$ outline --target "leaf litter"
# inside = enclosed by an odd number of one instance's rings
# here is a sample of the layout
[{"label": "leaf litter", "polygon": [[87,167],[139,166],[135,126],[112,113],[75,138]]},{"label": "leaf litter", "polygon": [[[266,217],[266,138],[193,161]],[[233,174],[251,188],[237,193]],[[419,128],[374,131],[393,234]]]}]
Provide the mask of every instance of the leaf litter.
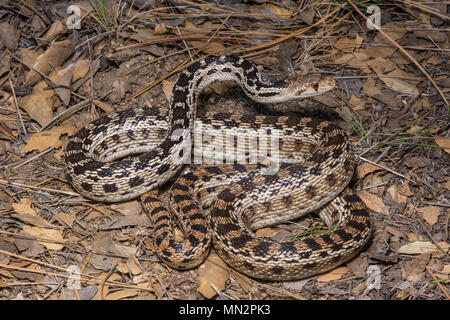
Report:
[{"label": "leaf litter", "polygon": [[[448,95],[450,88],[448,73],[449,32],[443,27],[448,20],[447,6],[397,2],[382,5],[383,26],[380,32],[368,29],[362,17],[366,10],[349,0],[341,4],[322,1],[305,2],[260,0],[249,3],[226,1],[221,4],[191,1],[171,1],[179,7],[174,12],[161,2],[150,4],[150,12],[139,7],[139,1],[122,3],[106,0],[104,11],[83,1],[74,1],[82,10],[81,31],[68,28],[66,8],[47,2],[45,9],[40,2],[24,7],[13,1],[6,1],[0,20],[0,280],[1,299],[206,299],[448,299],[450,265],[449,254],[450,180],[448,173],[450,160]],[[136,200],[118,204],[91,203],[76,194],[64,173],[63,151],[69,135],[103,114],[141,105],[167,106],[177,72],[206,54],[237,53],[255,62],[267,78],[276,79],[286,76],[293,70],[303,73],[318,71],[333,75],[338,82],[338,89],[329,94],[300,102],[302,109],[286,105],[263,107],[250,101],[232,84],[216,84],[201,97],[199,108],[226,110],[235,113],[260,113],[312,115],[335,121],[349,133],[358,162],[352,186],[371,211],[375,231],[371,241],[353,260],[322,275],[293,282],[262,282],[242,275],[230,268],[212,251],[200,268],[181,272],[169,268],[156,257],[151,236],[152,226]],[[259,231],[258,235],[284,241],[325,227],[315,216]],[[66,284],[70,266],[80,268],[81,286],[77,291]],[[368,286],[375,274],[368,271],[380,269],[380,288]],[[431,281],[441,279],[438,286]],[[42,14],[49,9],[52,15]]]}]

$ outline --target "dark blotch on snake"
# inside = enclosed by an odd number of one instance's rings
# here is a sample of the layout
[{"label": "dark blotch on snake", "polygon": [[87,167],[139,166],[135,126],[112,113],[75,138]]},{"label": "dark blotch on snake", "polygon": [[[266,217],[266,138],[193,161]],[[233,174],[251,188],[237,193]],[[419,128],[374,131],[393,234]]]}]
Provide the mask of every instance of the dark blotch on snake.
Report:
[{"label": "dark blotch on snake", "polygon": [[104,183],[103,188],[106,193],[109,193],[116,192],[118,189],[115,183],[111,183],[109,184],[105,184]]}]

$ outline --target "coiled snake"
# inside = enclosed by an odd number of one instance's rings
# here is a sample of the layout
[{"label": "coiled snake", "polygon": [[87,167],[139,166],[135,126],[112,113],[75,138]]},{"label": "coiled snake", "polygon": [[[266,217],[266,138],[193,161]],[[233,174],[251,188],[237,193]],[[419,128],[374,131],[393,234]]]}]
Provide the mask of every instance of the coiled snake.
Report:
[{"label": "coiled snake", "polygon": [[[306,277],[331,269],[354,256],[370,238],[371,224],[367,210],[361,200],[346,187],[353,173],[354,161],[346,134],[332,123],[311,118],[299,118],[283,116],[242,116],[221,112],[198,115],[203,132],[219,130],[219,136],[209,145],[219,151],[225,144],[227,158],[233,152],[239,155],[225,165],[190,165],[171,187],[170,200],[179,215],[178,221],[185,233],[185,239],[180,242],[175,240],[172,232],[169,213],[160,202],[156,189],[177,174],[185,161],[191,159],[190,151],[198,94],[213,82],[231,80],[237,82],[251,99],[264,103],[279,102],[322,94],[334,87],[334,79],[316,75],[294,76],[289,79],[275,82],[263,81],[256,67],[247,60],[233,56],[209,57],[193,64],[181,73],[174,87],[167,120],[157,107],[143,107],[106,115],[92,122],[69,139],[65,154],[67,170],[76,191],[91,199],[108,202],[115,202],[140,197],[153,222],[156,250],[161,259],[171,266],[183,269],[195,266],[202,262],[209,250],[211,238],[216,252],[232,267],[253,277],[265,279],[284,280]],[[293,241],[277,242],[269,238],[257,238],[252,230],[296,218],[316,210],[329,227],[337,225],[327,232],[320,235]],[[269,135],[266,141],[259,136],[259,147],[267,147],[273,136],[278,138],[278,146],[257,157],[253,164],[248,164],[255,147],[250,138],[240,145],[237,137],[253,136],[262,130]],[[224,142],[231,133],[231,145]],[[208,157],[208,152],[203,151],[204,162]],[[263,173],[268,167],[275,170]]]}]

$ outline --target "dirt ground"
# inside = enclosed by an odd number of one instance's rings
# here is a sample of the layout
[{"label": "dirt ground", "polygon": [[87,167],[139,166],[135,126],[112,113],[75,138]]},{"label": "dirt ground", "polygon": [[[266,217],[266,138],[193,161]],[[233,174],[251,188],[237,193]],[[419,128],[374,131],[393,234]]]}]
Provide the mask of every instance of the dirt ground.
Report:
[{"label": "dirt ground", "polygon": [[[67,3],[59,1],[19,2],[5,0],[0,7],[0,299],[32,300],[203,299],[230,300],[240,299],[449,300],[450,135],[448,98],[450,90],[448,5],[394,0],[393,4],[374,3],[381,11],[381,30],[368,27],[364,15],[371,16],[366,5],[350,1],[232,1],[150,1],[142,7],[140,1],[72,1],[81,12],[80,29],[76,29],[67,12]],[[208,88],[199,99],[199,110],[224,111],[239,114],[266,114],[311,116],[335,122],[348,133],[357,161],[356,171],[350,185],[368,207],[374,228],[371,240],[354,259],[326,273],[300,280],[280,282],[257,280],[244,275],[226,265],[212,249],[205,262],[199,267],[186,271],[173,270],[158,259],[152,239],[152,226],[138,199],[115,204],[95,202],[82,197],[73,189],[65,171],[64,150],[68,137],[93,120],[105,114],[140,106],[158,106],[167,111],[171,88],[181,70],[194,60],[214,54],[238,54],[256,63],[266,79],[281,79],[293,72],[302,74],[319,72],[334,76],[338,87],[322,96],[295,102],[267,106],[251,101],[238,86],[220,83]],[[300,220],[258,230],[256,234],[280,240],[325,229],[324,223],[311,214]],[[162,199],[167,202],[167,185],[162,187]]]}]

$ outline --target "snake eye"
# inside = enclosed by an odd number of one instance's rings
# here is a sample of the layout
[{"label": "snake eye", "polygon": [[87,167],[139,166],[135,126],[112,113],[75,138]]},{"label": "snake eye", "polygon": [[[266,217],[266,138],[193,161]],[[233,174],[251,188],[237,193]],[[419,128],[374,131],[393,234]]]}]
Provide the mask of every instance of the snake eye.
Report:
[{"label": "snake eye", "polygon": [[318,83],[314,83],[313,82],[312,87],[315,91],[318,91],[319,87],[319,84]]}]

